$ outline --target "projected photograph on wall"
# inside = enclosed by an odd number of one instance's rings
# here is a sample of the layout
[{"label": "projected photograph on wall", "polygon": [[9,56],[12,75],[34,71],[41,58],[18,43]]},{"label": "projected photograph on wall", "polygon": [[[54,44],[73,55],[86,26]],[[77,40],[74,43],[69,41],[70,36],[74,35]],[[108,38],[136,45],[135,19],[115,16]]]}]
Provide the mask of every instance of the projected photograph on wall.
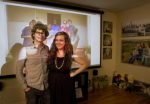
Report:
[{"label": "projected photograph on wall", "polygon": [[[49,35],[45,41],[44,43],[50,48],[53,40],[56,33],[60,31],[64,31],[68,33],[71,40],[71,42],[73,46],[74,54],[78,55],[78,56],[82,57],[86,56],[90,62],[90,66],[100,65],[100,14],[93,14],[62,9],[49,7],[28,5],[8,3],[1,3],[0,1],[0,15],[1,15],[0,19],[3,20],[1,24],[1,28],[2,32],[0,35],[0,45],[1,49],[0,58],[1,56],[0,63],[0,75],[8,75],[15,74],[16,60],[17,62],[19,52],[22,47],[26,47],[31,45],[33,44],[31,36],[31,30],[35,23],[39,23],[39,22],[43,23],[48,26]],[[78,66],[75,62],[73,66],[73,68]]]}]

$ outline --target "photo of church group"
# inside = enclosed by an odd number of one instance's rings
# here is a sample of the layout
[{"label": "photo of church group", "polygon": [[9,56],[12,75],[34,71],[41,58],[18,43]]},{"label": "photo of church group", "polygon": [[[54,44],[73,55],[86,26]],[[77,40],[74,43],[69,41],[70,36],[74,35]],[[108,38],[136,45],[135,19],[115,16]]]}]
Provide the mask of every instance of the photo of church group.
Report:
[{"label": "photo of church group", "polygon": [[150,41],[148,40],[130,40],[126,41],[128,40],[123,40],[122,43],[122,62],[125,63],[133,64],[138,65],[149,66],[150,68]]},{"label": "photo of church group", "polygon": [[140,24],[129,22],[131,23],[125,24],[127,25],[122,25],[122,36],[124,37],[128,37],[143,36],[150,36],[150,23],[144,23],[146,24],[142,23],[144,24]]}]

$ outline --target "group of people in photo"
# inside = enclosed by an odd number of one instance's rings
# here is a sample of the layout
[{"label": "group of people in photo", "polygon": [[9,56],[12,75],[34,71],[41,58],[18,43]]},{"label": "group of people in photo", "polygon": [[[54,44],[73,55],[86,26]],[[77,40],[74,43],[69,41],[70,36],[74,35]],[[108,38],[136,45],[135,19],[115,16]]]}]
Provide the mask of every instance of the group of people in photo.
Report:
[{"label": "group of people in photo", "polygon": [[[23,32],[28,30],[32,33],[28,34],[23,34],[21,35],[24,39],[28,37],[29,39],[29,36],[32,40],[31,44],[26,44],[26,42],[23,43],[24,46],[22,48],[19,53],[18,59],[16,67],[16,76],[18,80],[21,84],[24,90],[27,104],[77,104],[77,101],[75,92],[74,77],[83,71],[87,68],[89,63],[87,59],[87,57],[82,57],[75,54],[74,53],[74,48],[71,42],[71,38],[72,32],[77,32],[77,28],[76,28],[71,24],[65,30],[65,23],[68,22],[68,23],[73,21],[63,21],[63,23],[61,26],[59,31],[52,35],[50,31],[54,30],[55,29],[57,30],[56,26],[54,27],[55,26],[48,27],[48,25],[43,24],[43,23],[32,20],[30,24],[31,26],[26,29],[23,30]],[[73,62],[79,63],[79,67],[75,70],[71,70],[71,67]],[[51,46],[46,45],[45,42],[49,40],[47,40],[49,36],[53,36],[52,43],[51,41]]]},{"label": "group of people in photo", "polygon": [[[55,36],[56,33],[60,31],[64,31],[64,32],[68,33],[69,36],[71,40],[71,42],[73,45],[73,47],[74,51],[77,47],[80,39],[79,38],[78,33],[77,35],[78,30],[73,24],[71,19],[65,20],[64,19],[62,23],[60,26],[54,18],[53,23],[54,24],[49,23],[48,22],[47,27],[49,34],[49,35],[46,39],[44,43],[50,48],[53,40]],[[33,19],[33,21],[32,19],[29,23],[29,26],[26,26],[25,29],[24,27],[22,31],[21,38],[25,39],[23,41],[23,46],[28,46],[32,45],[32,39],[30,35],[31,34],[31,30],[34,25],[39,22],[40,24],[40,21],[37,21]]]},{"label": "group of people in photo", "polygon": [[62,24],[60,25],[59,26],[54,18],[53,23],[54,24],[50,24],[50,23],[46,26],[48,26],[49,35],[50,34],[48,38],[47,37],[47,41],[46,41],[48,46],[50,47],[56,33],[60,31],[64,31],[64,32],[68,33],[69,36],[71,40],[72,45],[73,43],[73,48],[76,49],[78,45],[79,40],[79,36],[77,35],[78,29],[73,25],[72,20],[68,19],[69,20],[63,20]]},{"label": "group of people in photo", "polygon": [[139,24],[131,22],[129,24],[123,25],[122,30],[123,37],[124,36],[149,36],[150,34],[149,35],[150,31],[150,24],[148,23],[143,24]]},{"label": "group of people in photo", "polygon": [[142,43],[137,43],[137,44],[133,51],[132,50],[131,56],[128,61],[128,63],[129,63],[133,64],[136,60],[139,64],[140,63],[144,65],[149,65],[150,63],[147,63],[150,61],[148,61],[150,58],[150,49],[148,43],[140,42]]}]

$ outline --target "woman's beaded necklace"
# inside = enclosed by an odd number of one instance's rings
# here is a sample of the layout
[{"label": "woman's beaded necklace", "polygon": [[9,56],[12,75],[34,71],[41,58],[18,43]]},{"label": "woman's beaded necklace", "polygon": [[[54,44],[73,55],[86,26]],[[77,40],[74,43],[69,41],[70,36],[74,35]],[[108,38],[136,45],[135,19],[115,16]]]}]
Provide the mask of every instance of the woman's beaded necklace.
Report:
[{"label": "woman's beaded necklace", "polygon": [[57,56],[55,59],[55,65],[57,69],[61,69],[63,67],[65,58],[63,58],[63,61],[61,65],[59,67],[57,64]]}]

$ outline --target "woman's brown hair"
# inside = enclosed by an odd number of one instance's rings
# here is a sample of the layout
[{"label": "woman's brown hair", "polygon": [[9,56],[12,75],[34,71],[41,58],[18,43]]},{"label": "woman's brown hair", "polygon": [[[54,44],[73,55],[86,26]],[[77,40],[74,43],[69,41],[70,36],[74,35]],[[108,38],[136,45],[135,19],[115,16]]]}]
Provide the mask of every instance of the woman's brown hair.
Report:
[{"label": "woman's brown hair", "polygon": [[72,62],[73,48],[72,43],[71,45],[71,41],[69,35],[65,32],[61,32],[63,31],[56,33],[55,37],[52,43],[50,50],[50,58],[53,59],[56,57],[57,50],[58,50],[56,46],[55,41],[56,37],[61,35],[64,36],[65,42],[64,53],[65,51],[65,60],[67,60],[67,64],[71,66]]}]

